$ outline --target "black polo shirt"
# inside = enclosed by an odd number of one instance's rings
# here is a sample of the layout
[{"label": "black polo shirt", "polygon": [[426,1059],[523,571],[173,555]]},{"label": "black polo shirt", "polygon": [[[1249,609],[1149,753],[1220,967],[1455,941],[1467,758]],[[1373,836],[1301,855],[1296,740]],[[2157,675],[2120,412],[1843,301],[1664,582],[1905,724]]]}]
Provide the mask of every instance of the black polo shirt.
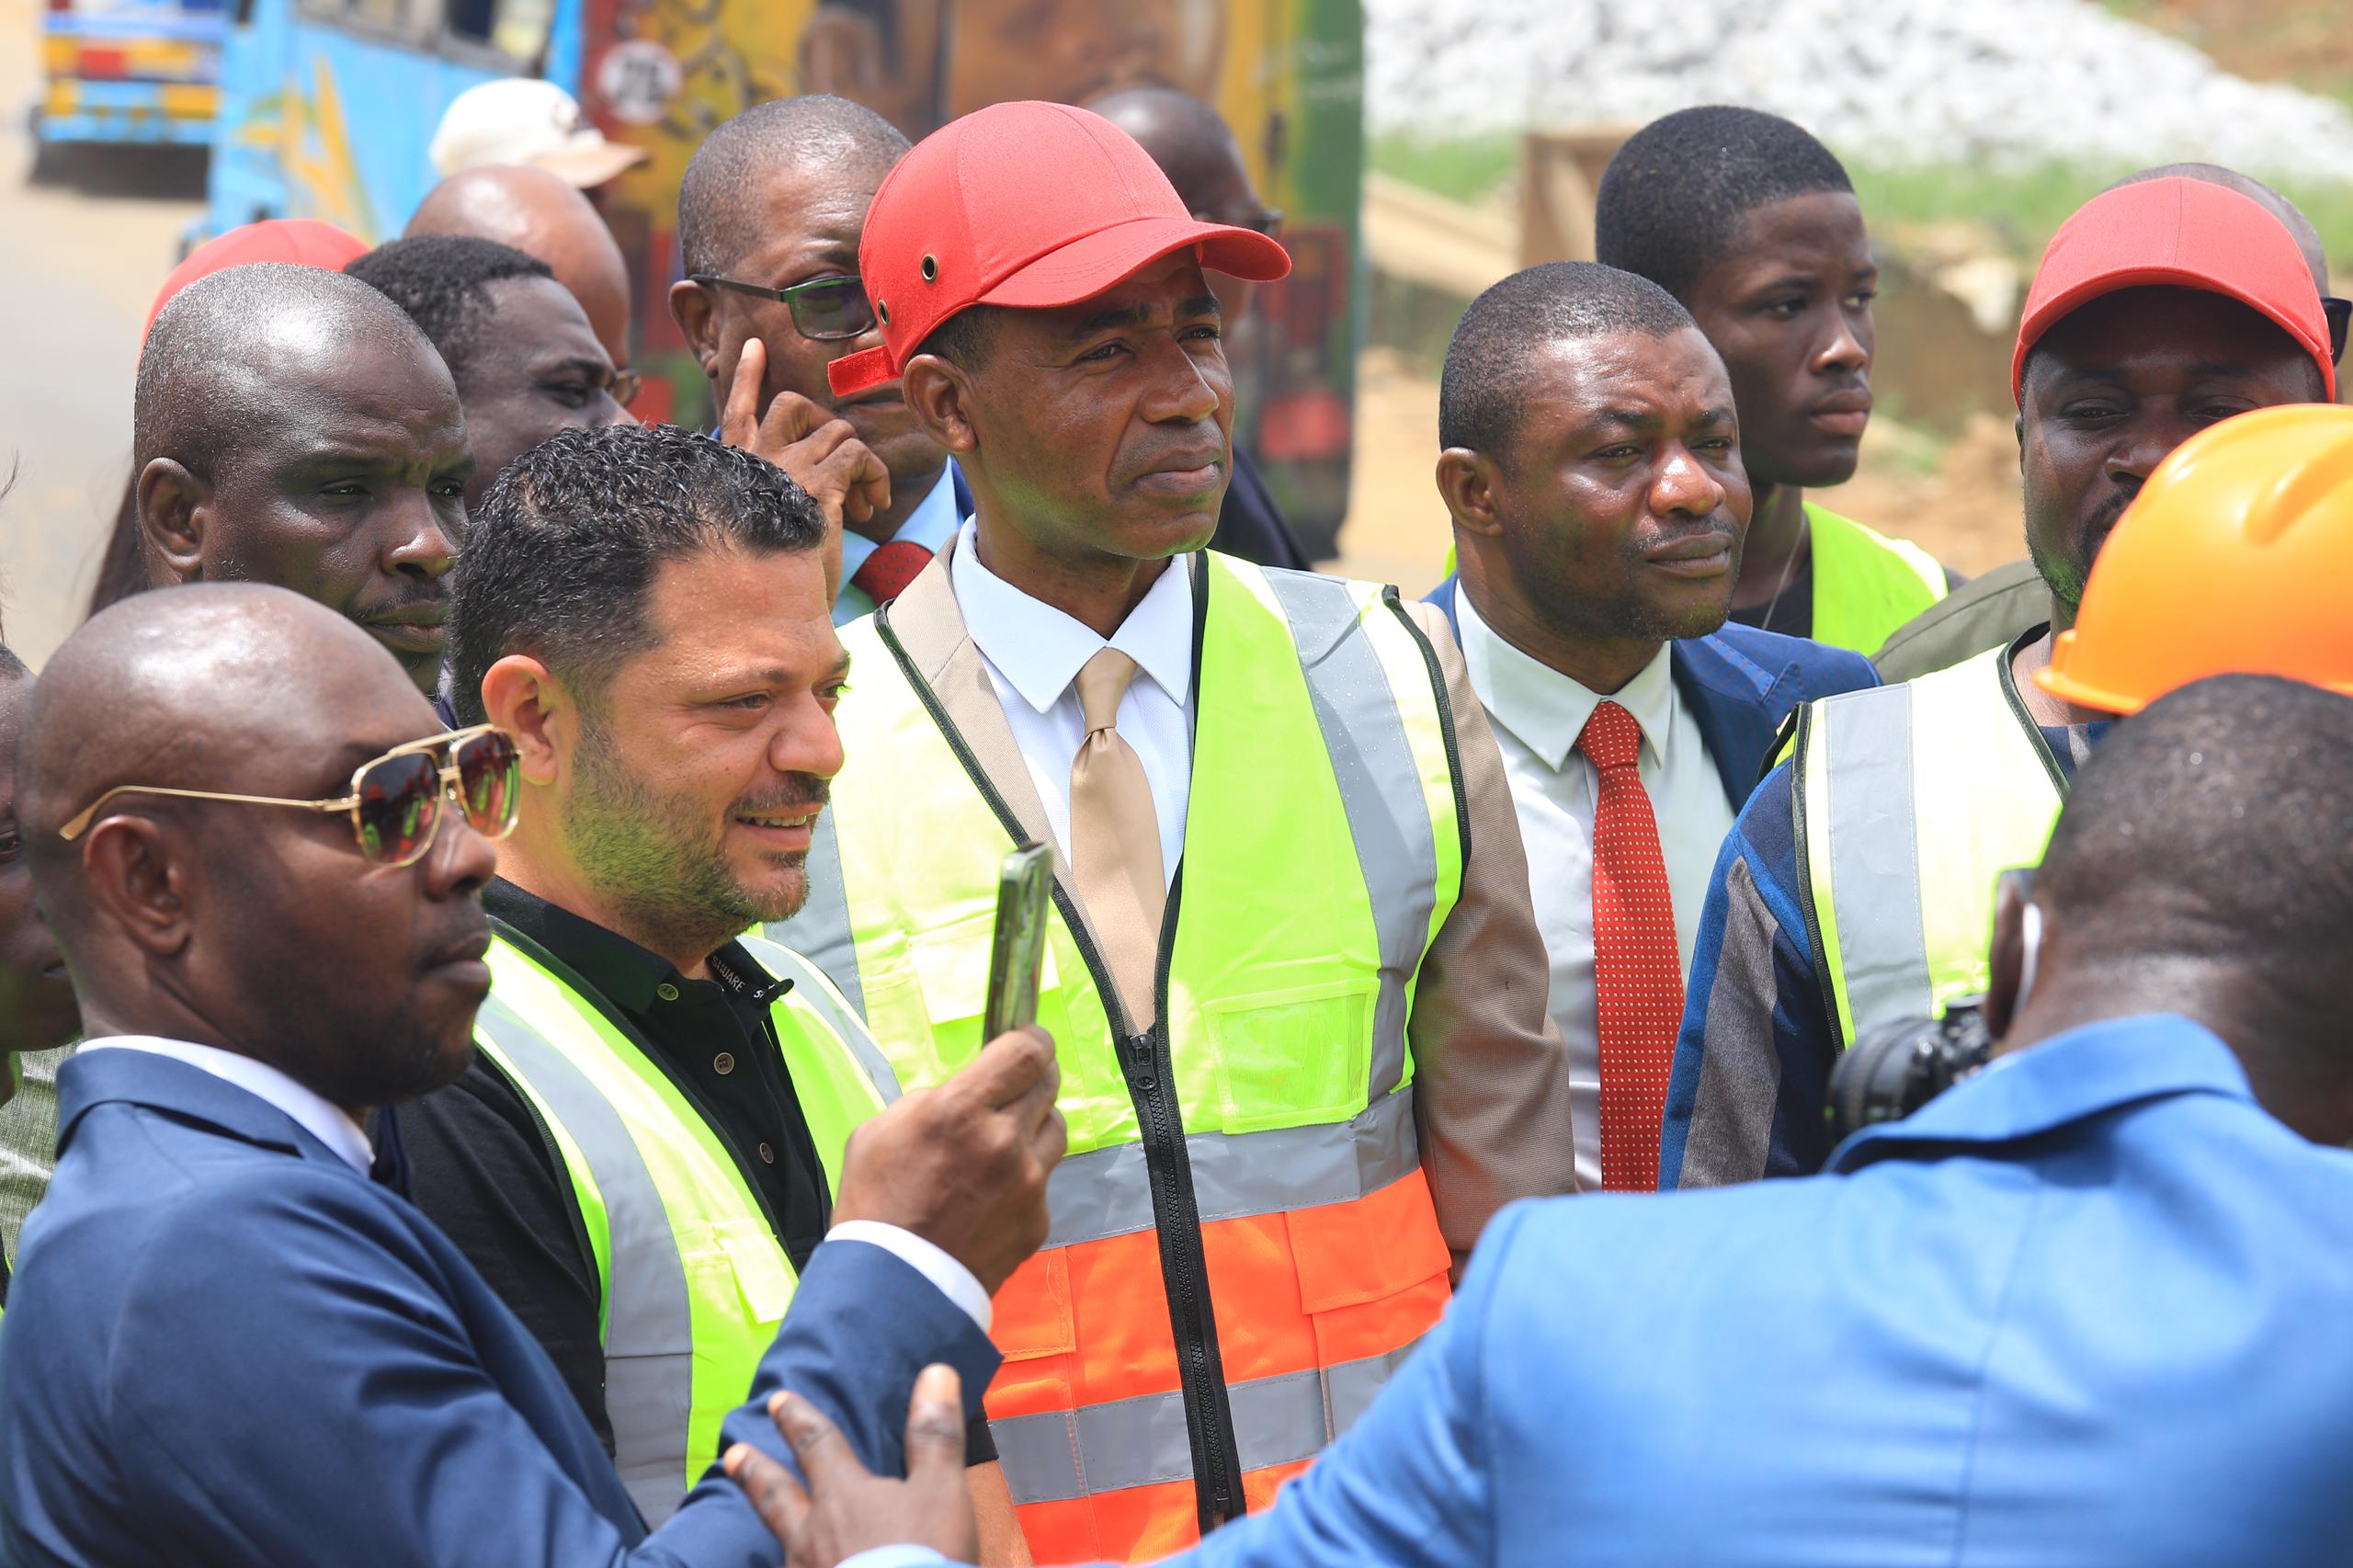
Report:
[{"label": "black polo shirt", "polygon": [[[637,1040],[729,1151],[797,1271],[803,1267],[829,1224],[831,1193],[774,1033],[769,1005],[792,983],[768,975],[737,942],[710,955],[709,980],[688,980],[666,959],[500,879],[485,889],[483,901],[503,935],[601,1006],[610,1019]],[[605,1399],[599,1282],[568,1175],[519,1089],[480,1056],[458,1083],[402,1110],[402,1129],[414,1201],[445,1231],[550,1354],[608,1449],[614,1446]],[[984,1426],[976,1423],[972,1463],[995,1458]]]}]

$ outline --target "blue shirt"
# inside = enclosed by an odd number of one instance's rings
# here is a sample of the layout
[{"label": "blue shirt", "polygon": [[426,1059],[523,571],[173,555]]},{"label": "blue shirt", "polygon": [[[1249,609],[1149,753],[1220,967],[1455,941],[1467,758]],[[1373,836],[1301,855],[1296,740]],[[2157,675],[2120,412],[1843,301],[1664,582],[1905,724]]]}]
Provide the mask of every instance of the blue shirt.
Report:
[{"label": "blue shirt", "polygon": [[[1820,1177],[1670,1195],[1589,1195],[1513,1205],[1494,1221],[1447,1316],[1360,1421],[1263,1514],[1219,1531],[1182,1562],[1222,1568],[1588,1563],[1998,1568],[2340,1564],[2353,1541],[2353,1153],[2307,1143],[2256,1106],[2233,1052],[2213,1034],[2182,1017],[2144,1015],[2070,1031],[2008,1058],[1914,1115],[1849,1139]],[[899,1548],[858,1564],[930,1561]]]},{"label": "blue shirt", "polygon": [[[892,540],[915,542],[936,555],[955,534],[964,519],[957,500],[958,486],[956,466],[950,458],[935,481],[930,491],[902,523]],[[879,547],[878,542],[846,528],[842,543],[842,582],[831,614],[835,625],[844,625],[873,611],[876,607],[870,596],[852,584],[850,579]]]}]

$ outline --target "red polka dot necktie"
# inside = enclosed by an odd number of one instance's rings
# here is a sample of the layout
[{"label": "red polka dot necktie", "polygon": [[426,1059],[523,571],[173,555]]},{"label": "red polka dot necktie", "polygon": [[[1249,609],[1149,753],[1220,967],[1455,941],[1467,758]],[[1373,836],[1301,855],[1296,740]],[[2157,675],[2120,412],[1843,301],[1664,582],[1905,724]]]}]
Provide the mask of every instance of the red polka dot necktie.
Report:
[{"label": "red polka dot necktie", "polygon": [[1601,1165],[1607,1190],[1655,1190],[1660,1129],[1676,1040],[1684,1007],[1684,990],[1672,903],[1654,809],[1638,772],[1642,732],[1632,714],[1616,702],[1598,703],[1575,744],[1599,775],[1592,838],[1592,926],[1600,1074]]},{"label": "red polka dot necktie", "polygon": [[869,596],[877,608],[899,597],[932,559],[934,551],[916,542],[893,540],[879,545],[851,575],[850,584]]}]

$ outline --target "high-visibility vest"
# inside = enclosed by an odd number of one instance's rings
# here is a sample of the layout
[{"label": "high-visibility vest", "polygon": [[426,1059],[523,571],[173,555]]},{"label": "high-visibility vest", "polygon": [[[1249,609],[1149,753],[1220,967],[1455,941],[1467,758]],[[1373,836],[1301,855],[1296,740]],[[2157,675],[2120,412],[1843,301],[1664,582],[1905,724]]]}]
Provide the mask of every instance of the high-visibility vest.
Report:
[{"label": "high-visibility vest", "polygon": [[1813,585],[1811,639],[1869,655],[1876,653],[1893,631],[1949,594],[1944,570],[1932,556],[1909,541],[1890,538],[1810,501],[1802,506],[1810,529]]},{"label": "high-visibility vest", "polygon": [[[1423,957],[1458,897],[1467,846],[1451,713],[1435,653],[1389,588],[1260,567],[1207,551],[1172,568],[1193,571],[1199,626],[1188,834],[1165,919],[1155,1024],[1133,1034],[1067,887],[1056,888],[1038,1015],[1057,1043],[1070,1153],[1051,1178],[1051,1235],[996,1296],[994,1335],[1007,1361],[986,1398],[995,1443],[1031,1550],[1041,1562],[1155,1557],[1195,1540],[1200,1528],[1258,1506],[1358,1415],[1449,1300],[1449,1256],[1417,1153],[1407,1026]],[[934,1083],[978,1052],[1001,858],[1022,832],[891,627],[906,601],[844,631],[859,676],[838,714],[847,760],[810,856],[811,903],[779,933],[834,975],[910,1085]]]},{"label": "high-visibility vest", "polygon": [[[565,1165],[599,1280],[607,1403],[620,1474],[650,1525],[667,1519],[717,1454],[722,1420],[741,1404],[790,1300],[797,1278],[767,1212],[723,1142],[635,1037],[500,928],[489,955],[494,987],[476,1018],[477,1046],[524,1096]],[[772,976],[793,983],[770,1007],[781,1056],[829,1184],[837,1187],[851,1130],[897,1097],[896,1079],[847,1005],[812,964],[756,936],[743,946]]]},{"label": "high-visibility vest", "polygon": [[2003,870],[2039,864],[2061,808],[2066,782],[2015,687],[2006,646],[1907,683],[1847,693],[1816,701],[1800,712],[1792,784],[1800,892],[1842,1051],[1876,1025],[1904,1018],[1940,1016],[1952,1000],[1985,990],[1996,882]]}]

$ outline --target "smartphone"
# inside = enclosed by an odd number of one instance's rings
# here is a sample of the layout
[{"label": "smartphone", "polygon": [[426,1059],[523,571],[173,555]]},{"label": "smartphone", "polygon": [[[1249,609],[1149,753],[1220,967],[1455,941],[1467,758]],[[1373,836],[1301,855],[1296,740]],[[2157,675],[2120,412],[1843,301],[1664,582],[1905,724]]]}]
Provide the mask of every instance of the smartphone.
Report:
[{"label": "smartphone", "polygon": [[1052,874],[1052,852],[1045,846],[1030,842],[1008,853],[1002,864],[982,1043],[1035,1021]]}]

